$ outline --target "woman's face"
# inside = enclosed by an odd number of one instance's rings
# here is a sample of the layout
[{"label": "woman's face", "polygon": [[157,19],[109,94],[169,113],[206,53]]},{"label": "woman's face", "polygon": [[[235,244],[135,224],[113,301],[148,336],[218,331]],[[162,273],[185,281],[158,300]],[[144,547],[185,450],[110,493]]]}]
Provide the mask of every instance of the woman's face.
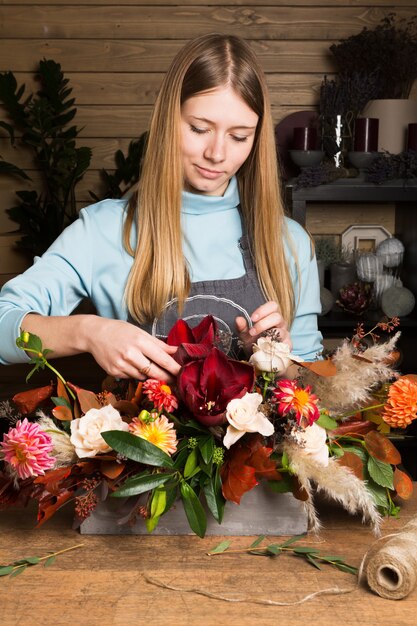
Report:
[{"label": "woman's face", "polygon": [[193,96],[184,102],[181,111],[182,145],[182,158],[184,174],[184,186],[186,190],[206,195],[223,195],[230,179],[239,169],[250,154],[254,141],[258,116],[231,87],[221,87],[214,90]]}]

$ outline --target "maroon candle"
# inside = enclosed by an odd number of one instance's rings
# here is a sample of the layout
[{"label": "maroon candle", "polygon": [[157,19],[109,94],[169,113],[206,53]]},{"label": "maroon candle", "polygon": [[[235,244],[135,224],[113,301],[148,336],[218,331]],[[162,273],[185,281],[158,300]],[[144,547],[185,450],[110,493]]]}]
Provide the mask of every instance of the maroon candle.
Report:
[{"label": "maroon candle", "polygon": [[411,123],[409,124],[408,125],[408,129],[407,148],[409,150],[417,150],[417,123]]},{"label": "maroon candle", "polygon": [[378,141],[379,119],[375,118],[357,118],[355,122],[354,151],[367,152],[373,152],[378,150]]},{"label": "maroon candle", "polygon": [[292,148],[295,150],[316,150],[317,144],[317,132],[316,128],[310,127],[295,127],[293,131],[293,137]]}]

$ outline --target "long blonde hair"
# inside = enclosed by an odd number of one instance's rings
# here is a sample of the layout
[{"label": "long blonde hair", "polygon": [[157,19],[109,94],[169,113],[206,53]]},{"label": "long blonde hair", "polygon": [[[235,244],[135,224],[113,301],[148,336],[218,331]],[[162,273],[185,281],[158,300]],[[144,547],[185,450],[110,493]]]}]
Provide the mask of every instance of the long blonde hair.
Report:
[{"label": "long blonde hair", "polygon": [[[194,95],[229,84],[259,117],[254,144],[250,155],[237,174],[241,206],[261,287],[267,300],[278,301],[283,318],[290,324],[294,314],[294,292],[283,243],[287,236],[280,194],[275,142],[268,91],[263,71],[249,45],[239,37],[219,34],[210,34],[198,38],[185,45],[175,57],[164,79],[153,111],[138,191],[130,200],[124,230],[124,246],[134,257],[126,288],[126,302],[130,315],[140,323],[149,322],[157,316],[171,297],[178,297],[179,314],[190,289],[190,280],[182,250],[181,211],[183,180],[180,122],[182,104]],[[136,249],[131,248],[132,232],[136,227],[137,233]]]}]

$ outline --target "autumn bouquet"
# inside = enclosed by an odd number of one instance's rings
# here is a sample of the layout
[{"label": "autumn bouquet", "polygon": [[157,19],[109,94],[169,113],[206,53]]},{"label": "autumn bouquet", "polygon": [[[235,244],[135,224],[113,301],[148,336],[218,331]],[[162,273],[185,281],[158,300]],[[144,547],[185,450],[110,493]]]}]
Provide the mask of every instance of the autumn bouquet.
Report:
[{"label": "autumn bouquet", "polygon": [[[100,393],[84,390],[63,379],[50,363],[39,338],[24,331],[16,343],[31,356],[33,367],[28,377],[39,368],[50,367],[57,381],[43,388],[21,392],[0,407],[0,413],[12,422],[0,445],[0,509],[37,500],[39,526],[65,504],[74,501],[76,524],[85,520],[102,500],[121,497],[130,505],[122,523],[133,524],[142,517],[150,533],[162,517],[180,498],[192,531],[203,537],[209,514],[221,524],[226,503],[237,506],[247,492],[266,480],[272,492],[291,492],[306,504],[311,528],[317,530],[320,525],[314,506],[314,492],[323,491],[351,512],[358,512],[377,530],[382,514],[397,514],[396,495],[406,499],[412,492],[412,481],[400,467],[401,457],[387,435],[391,426],[405,428],[417,415],[417,377],[399,376],[392,363],[398,333],[382,343],[375,329],[392,331],[398,320],[383,322],[367,333],[359,326],[353,339],[345,341],[332,357],[309,363],[301,362],[273,330],[259,338],[248,361],[233,360],[217,347],[223,343],[213,318],[209,316],[193,329],[180,319],[170,332],[166,342],[177,347],[176,359],[182,365],[174,387],[153,378],[143,382],[106,380]],[[289,365],[297,362],[300,374],[295,380],[286,376]]]}]

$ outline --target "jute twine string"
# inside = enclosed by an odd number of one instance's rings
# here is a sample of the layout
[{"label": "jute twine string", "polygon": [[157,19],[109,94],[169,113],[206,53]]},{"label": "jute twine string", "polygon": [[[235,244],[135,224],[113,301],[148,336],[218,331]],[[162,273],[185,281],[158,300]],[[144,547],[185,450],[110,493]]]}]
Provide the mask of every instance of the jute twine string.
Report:
[{"label": "jute twine string", "polygon": [[262,605],[277,606],[293,606],[301,604],[323,595],[339,595],[352,593],[359,589],[361,582],[366,578],[369,587],[382,598],[397,600],[404,598],[415,588],[417,579],[417,516],[415,516],[397,533],[393,533],[380,538],[374,543],[364,556],[360,565],[356,584],[347,588],[334,587],[326,588],[309,594],[295,601],[277,601],[265,598],[237,597],[220,595],[201,588],[191,587],[180,587],[165,583],[144,573],[145,580],[150,584],[175,591],[198,594],[210,598],[232,603],[242,602]]},{"label": "jute twine string", "polygon": [[417,580],[417,516],[415,516],[398,532],[383,537],[376,542],[366,554],[360,572],[359,581],[362,573],[366,577],[369,587],[381,597],[394,600],[398,600],[406,597],[415,588]]}]

